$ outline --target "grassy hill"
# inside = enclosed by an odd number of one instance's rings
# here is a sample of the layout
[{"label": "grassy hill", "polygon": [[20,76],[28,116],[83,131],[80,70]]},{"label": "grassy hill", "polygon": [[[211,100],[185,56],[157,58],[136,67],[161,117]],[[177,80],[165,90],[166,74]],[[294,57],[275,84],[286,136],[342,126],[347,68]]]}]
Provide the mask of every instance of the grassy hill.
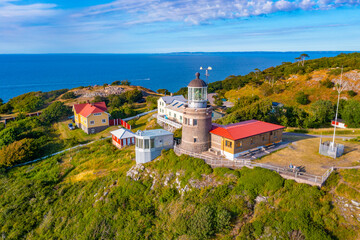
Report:
[{"label": "grassy hill", "polygon": [[0,175],[0,233],[4,239],[176,239],[257,239],[261,238],[310,239],[357,239],[360,223],[357,219],[357,209],[353,208],[353,212],[344,210],[338,199],[347,203],[351,200],[358,200],[359,186],[357,182],[359,173],[352,170],[343,170],[332,176],[328,184],[322,189],[282,179],[277,173],[262,169],[252,169],[231,170],[223,168],[212,169],[201,160],[185,156],[177,157],[172,150],[163,153],[156,161],[144,165],[144,167],[135,166],[133,146],[120,151],[110,144],[110,140],[103,140],[79,149],[56,156],[38,163],[13,169]]}]

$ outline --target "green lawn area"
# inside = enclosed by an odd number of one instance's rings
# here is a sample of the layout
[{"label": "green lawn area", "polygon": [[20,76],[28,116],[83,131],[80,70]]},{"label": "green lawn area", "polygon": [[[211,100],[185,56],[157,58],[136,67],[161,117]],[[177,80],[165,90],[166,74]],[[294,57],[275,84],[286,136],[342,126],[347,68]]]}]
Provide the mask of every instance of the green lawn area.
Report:
[{"label": "green lawn area", "polygon": [[[112,126],[103,131],[99,133],[93,134],[86,134],[82,129],[76,128],[75,130],[71,130],[68,128],[68,124],[73,122],[70,119],[65,121],[59,122],[54,124],[54,128],[60,139],[66,141],[75,141],[78,143],[85,143],[102,138],[110,136],[110,132],[115,130],[119,128],[119,126]],[[135,124],[133,124],[132,132],[136,132],[138,130],[143,130],[152,128],[152,126],[156,127],[155,119],[148,121],[153,114],[154,113],[150,113],[135,120]]]}]

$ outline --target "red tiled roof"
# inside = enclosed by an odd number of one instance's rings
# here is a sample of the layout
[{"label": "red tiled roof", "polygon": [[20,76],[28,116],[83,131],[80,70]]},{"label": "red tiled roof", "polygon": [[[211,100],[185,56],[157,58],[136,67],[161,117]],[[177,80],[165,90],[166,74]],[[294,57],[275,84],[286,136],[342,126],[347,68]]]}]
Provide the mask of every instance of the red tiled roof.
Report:
[{"label": "red tiled roof", "polygon": [[210,133],[226,138],[233,140],[236,140],[249,137],[260,134],[268,132],[285,128],[284,126],[274,124],[256,120],[248,120],[250,121],[245,121],[233,124],[231,124],[224,126],[216,124],[213,124],[212,131],[211,129]]},{"label": "red tiled roof", "polygon": [[96,102],[98,103],[89,104],[91,103],[79,104],[75,104],[74,107],[76,113],[82,115],[83,117],[87,117],[91,114],[96,113],[101,113],[107,111],[107,108],[105,102]]}]

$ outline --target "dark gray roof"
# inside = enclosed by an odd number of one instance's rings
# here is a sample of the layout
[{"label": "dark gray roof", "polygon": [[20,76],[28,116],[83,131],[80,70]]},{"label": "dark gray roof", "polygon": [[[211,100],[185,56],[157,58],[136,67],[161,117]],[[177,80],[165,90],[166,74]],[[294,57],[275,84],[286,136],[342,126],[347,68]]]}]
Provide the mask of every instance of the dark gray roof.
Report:
[{"label": "dark gray roof", "polygon": [[196,77],[197,78],[193,80],[189,83],[188,87],[207,87],[207,83],[206,85],[205,81],[202,80],[198,77],[200,77],[200,73],[197,72],[195,75]]}]

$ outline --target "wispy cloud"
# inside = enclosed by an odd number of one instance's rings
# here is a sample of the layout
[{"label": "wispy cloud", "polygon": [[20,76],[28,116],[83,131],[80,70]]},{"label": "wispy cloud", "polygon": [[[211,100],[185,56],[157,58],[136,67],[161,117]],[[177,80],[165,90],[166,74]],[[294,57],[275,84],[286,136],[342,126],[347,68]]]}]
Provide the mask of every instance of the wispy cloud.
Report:
[{"label": "wispy cloud", "polygon": [[43,17],[47,17],[55,15],[57,11],[55,9],[57,5],[55,4],[42,3],[26,4],[28,5],[21,4],[17,4],[20,2],[16,0],[0,0],[0,21],[6,21],[4,20],[11,21],[9,20],[18,22],[33,19],[37,19]]},{"label": "wispy cloud", "polygon": [[231,1],[227,0],[150,0],[147,1],[137,0],[130,1],[126,0],[117,0],[110,3],[98,5],[87,8],[80,12],[74,15],[74,17],[79,17],[109,15],[126,14],[130,16],[128,20],[124,20],[126,24],[136,24],[167,21],[172,21],[176,22],[180,21],[195,24],[206,23],[209,21],[220,19],[230,19],[255,16],[280,12],[285,12],[299,10],[322,10],[346,6],[360,5],[360,0],[297,0],[293,1],[281,0],[274,1],[266,0],[235,0]]}]

